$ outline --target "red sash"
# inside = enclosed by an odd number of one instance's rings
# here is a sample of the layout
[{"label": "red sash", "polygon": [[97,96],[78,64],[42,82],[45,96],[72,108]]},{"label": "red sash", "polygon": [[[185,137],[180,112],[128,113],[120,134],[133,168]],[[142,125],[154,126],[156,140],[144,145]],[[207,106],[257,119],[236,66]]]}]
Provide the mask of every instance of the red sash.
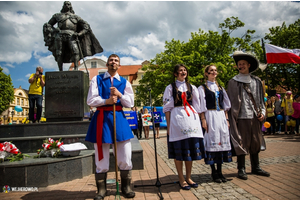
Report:
[{"label": "red sash", "polygon": [[183,102],[184,108],[184,109],[189,117],[190,115],[187,109],[186,110],[186,105],[188,105],[190,109],[191,109],[194,114],[196,114],[196,113],[193,109],[188,102],[186,98],[186,92],[182,92],[181,97]]},{"label": "red sash", "polygon": [[[98,116],[97,117],[97,121],[96,136],[98,152],[98,157],[99,161],[103,159],[102,141],[103,129],[104,111],[113,111],[113,106],[108,106],[110,107],[101,106],[103,107],[97,107],[97,109],[99,112]],[[116,107],[116,111],[118,111],[122,110],[122,106],[118,105]]]}]

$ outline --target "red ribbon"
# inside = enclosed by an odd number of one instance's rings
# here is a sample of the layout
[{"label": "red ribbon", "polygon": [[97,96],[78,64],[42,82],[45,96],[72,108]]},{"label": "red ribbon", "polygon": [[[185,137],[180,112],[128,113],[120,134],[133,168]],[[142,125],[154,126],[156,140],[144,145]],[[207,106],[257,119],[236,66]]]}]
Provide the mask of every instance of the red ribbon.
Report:
[{"label": "red ribbon", "polygon": [[186,98],[187,97],[186,92],[182,92],[181,96],[183,103],[184,109],[189,117],[190,115],[186,107],[187,104],[188,106],[192,111],[195,115],[196,113],[192,107],[191,107]]},{"label": "red ribbon", "polygon": [[[102,106],[103,107],[97,107],[97,109],[99,112],[97,118],[97,124],[96,133],[97,133],[96,137],[98,152],[98,157],[99,161],[103,159],[102,141],[103,129],[104,111],[113,111],[113,106],[106,107]],[[116,111],[120,111],[122,110],[122,106],[118,105],[117,107],[116,105]]]}]

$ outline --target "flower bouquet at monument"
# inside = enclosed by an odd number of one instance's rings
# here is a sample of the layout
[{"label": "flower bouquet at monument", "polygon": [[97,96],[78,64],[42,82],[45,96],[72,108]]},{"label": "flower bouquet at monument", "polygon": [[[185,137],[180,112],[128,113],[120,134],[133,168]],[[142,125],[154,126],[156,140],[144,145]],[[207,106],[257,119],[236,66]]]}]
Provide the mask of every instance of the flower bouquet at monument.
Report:
[{"label": "flower bouquet at monument", "polygon": [[62,137],[61,139],[55,141],[51,138],[47,138],[49,139],[44,140],[42,145],[43,149],[38,149],[37,152],[38,155],[34,157],[36,158],[45,157],[58,157],[60,154],[60,146],[61,146],[65,143],[61,142]]},{"label": "flower bouquet at monument", "polygon": [[26,157],[30,157],[30,156],[26,154],[22,154],[19,150],[13,143],[9,142],[2,142],[4,143],[0,143],[0,162],[3,162],[5,160],[9,160],[11,162],[23,160]]}]

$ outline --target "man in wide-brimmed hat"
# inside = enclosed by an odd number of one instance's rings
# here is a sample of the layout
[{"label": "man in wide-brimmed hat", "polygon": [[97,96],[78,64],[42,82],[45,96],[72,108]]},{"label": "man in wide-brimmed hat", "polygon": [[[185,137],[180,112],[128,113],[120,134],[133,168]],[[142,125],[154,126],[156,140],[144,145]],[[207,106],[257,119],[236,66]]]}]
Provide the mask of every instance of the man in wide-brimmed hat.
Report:
[{"label": "man in wide-brimmed hat", "polygon": [[245,180],[247,179],[247,175],[245,171],[245,156],[250,153],[251,166],[252,170],[251,169],[252,174],[264,176],[270,176],[270,174],[260,168],[258,155],[261,150],[265,150],[265,142],[261,130],[265,112],[264,97],[263,86],[261,80],[257,77],[250,74],[258,68],[259,64],[258,60],[252,55],[244,53],[241,51],[237,51],[232,54],[240,74],[233,77],[228,84],[228,95],[232,106],[229,112],[230,129],[232,148],[237,156],[238,168],[238,178]]}]

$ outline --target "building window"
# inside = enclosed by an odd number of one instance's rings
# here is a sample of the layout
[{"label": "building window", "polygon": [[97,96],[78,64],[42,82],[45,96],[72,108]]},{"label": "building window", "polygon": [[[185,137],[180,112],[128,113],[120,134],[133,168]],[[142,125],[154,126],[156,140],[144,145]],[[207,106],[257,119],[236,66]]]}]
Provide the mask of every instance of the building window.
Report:
[{"label": "building window", "polygon": [[21,100],[21,104],[23,107],[24,103],[24,100],[22,98]]},{"label": "building window", "polygon": [[130,76],[121,76],[124,78],[128,81],[129,77]]},{"label": "building window", "polygon": [[99,75],[106,73],[104,72],[99,72]]},{"label": "building window", "polygon": [[97,68],[97,62],[91,62],[91,68]]},{"label": "building window", "polygon": [[20,105],[20,100],[21,99],[17,98],[17,105]]}]

